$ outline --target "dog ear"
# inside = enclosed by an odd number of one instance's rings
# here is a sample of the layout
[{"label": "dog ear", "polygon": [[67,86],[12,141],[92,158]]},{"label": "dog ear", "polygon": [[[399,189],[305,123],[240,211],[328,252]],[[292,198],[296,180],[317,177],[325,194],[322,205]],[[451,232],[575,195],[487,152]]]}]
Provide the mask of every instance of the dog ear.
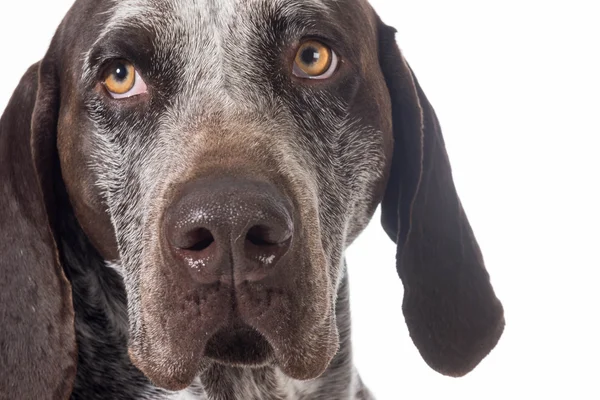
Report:
[{"label": "dog ear", "polygon": [[404,286],[403,312],[412,339],[425,361],[435,370],[445,375],[460,376],[467,374],[495,347],[504,329],[503,307],[494,292],[477,243],[456,191],[440,126],[435,113],[396,44],[395,30],[379,21],[379,43],[380,65],[386,81],[391,99],[394,142],[392,166],[382,206],[382,223],[386,232],[397,244],[397,269]]},{"label": "dog ear", "polygon": [[49,55],[44,61],[31,67],[21,80],[0,121],[0,226],[2,237],[0,241],[0,356],[0,397],[10,399],[55,399],[70,398],[76,371],[77,357],[71,287],[62,269],[53,227],[55,215],[54,184],[59,173],[56,146],[56,129],[59,104],[59,94],[57,74]]}]

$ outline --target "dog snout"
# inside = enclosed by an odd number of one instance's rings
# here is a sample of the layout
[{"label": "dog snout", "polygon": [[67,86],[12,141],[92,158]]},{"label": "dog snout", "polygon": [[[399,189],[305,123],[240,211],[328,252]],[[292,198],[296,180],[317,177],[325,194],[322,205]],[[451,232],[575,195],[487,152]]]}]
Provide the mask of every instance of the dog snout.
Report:
[{"label": "dog snout", "polygon": [[225,282],[236,284],[249,281],[258,281],[265,278],[279,266],[288,253],[293,239],[293,225],[291,205],[284,195],[272,184],[261,181],[239,178],[214,178],[212,179],[198,179],[185,184],[167,210],[164,224],[167,246],[176,263],[181,264],[191,272],[192,277],[201,283]]}]

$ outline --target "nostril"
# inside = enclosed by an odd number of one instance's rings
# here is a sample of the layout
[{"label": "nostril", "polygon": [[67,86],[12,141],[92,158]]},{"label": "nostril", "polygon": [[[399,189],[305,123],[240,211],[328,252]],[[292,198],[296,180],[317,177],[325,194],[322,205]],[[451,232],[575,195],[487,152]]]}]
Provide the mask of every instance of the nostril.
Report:
[{"label": "nostril", "polygon": [[185,245],[180,249],[184,250],[200,252],[208,248],[215,240],[212,234],[209,230],[204,228],[200,228],[190,232],[186,235],[185,242]]},{"label": "nostril", "polygon": [[270,246],[278,244],[276,240],[274,240],[272,233],[269,228],[259,225],[251,228],[248,232],[245,239],[254,245],[262,247],[265,246]]},{"label": "nostril", "polygon": [[273,246],[278,247],[286,245],[289,241],[291,237],[291,230],[285,227],[280,227],[276,226],[270,227],[263,225],[256,225],[249,229],[246,235],[246,242],[259,247],[271,247]]},{"label": "nostril", "polygon": [[284,255],[288,252],[291,241],[291,230],[276,226],[271,227],[262,225],[255,225],[247,233],[244,248],[244,256],[246,260],[246,272],[245,279],[254,280],[261,280],[266,272],[265,267],[271,268],[278,264]]}]

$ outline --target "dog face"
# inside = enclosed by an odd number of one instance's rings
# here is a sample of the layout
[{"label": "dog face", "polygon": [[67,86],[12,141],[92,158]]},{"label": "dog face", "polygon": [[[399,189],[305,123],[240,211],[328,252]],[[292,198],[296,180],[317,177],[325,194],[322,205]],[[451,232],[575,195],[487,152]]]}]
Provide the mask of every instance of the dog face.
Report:
[{"label": "dog face", "polygon": [[[395,46],[392,29],[384,26],[364,0],[289,0],[135,0],[100,2],[79,0],[67,16],[39,70],[40,85],[34,119],[34,155],[48,209],[53,205],[45,181],[61,179],[82,229],[105,259],[119,265],[126,286],[130,325],[129,350],[132,361],[157,385],[171,389],[185,388],[209,361],[246,366],[272,364],[296,380],[316,378],[326,369],[339,347],[335,308],[338,286],[344,274],[343,254],[383,201],[384,227],[399,246],[399,272],[406,286],[405,313],[413,339],[430,365],[444,373],[459,375],[473,368],[497,341],[503,326],[501,307],[493,293],[477,247],[455,192],[435,115]],[[55,160],[61,172],[49,177],[41,160]],[[57,155],[45,157],[44,140],[54,141]],[[459,343],[457,353],[447,343]]]},{"label": "dog face", "polygon": [[[137,0],[116,3],[106,11],[102,29],[76,45],[73,57],[85,57],[62,78],[69,82],[69,94],[58,122],[58,150],[63,178],[82,227],[108,260],[120,263],[128,295],[131,330],[129,355],[154,382],[170,388],[187,387],[205,358],[244,365],[274,361],[288,375],[301,380],[320,376],[337,350],[338,336],[334,310],[338,285],[342,276],[343,250],[367,224],[381,198],[391,159],[392,140],[389,96],[378,63],[377,23],[365,5],[353,2],[346,13],[326,2],[236,1],[221,3],[174,0],[165,2]],[[106,83],[117,68],[129,68],[136,81],[128,98],[116,98]],[[306,65],[298,58],[315,55],[329,58],[329,77],[311,79],[296,72]]]}]

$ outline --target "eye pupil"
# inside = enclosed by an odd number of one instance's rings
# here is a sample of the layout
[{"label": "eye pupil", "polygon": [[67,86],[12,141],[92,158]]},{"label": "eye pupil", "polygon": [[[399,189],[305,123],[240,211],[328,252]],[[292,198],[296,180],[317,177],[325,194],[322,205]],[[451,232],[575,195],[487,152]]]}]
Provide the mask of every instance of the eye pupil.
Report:
[{"label": "eye pupil", "polygon": [[124,81],[128,78],[129,72],[125,65],[121,64],[117,64],[115,67],[114,73],[113,74],[117,81]]},{"label": "eye pupil", "polygon": [[320,53],[313,47],[308,47],[303,51],[301,55],[301,59],[304,64],[309,65],[313,64],[319,61],[320,55]]}]

